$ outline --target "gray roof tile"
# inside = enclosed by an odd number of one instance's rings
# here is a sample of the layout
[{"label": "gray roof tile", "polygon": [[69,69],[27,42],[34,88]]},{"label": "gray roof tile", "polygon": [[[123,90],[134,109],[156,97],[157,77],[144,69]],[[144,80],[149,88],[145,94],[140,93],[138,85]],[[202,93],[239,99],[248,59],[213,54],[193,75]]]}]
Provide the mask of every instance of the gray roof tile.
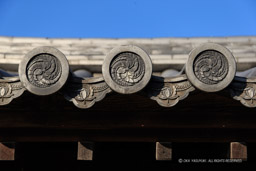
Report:
[{"label": "gray roof tile", "polygon": [[[0,37],[0,67],[4,68],[6,64],[12,64],[17,66],[12,68],[18,68],[18,65],[24,55],[34,48],[40,46],[52,46],[57,48],[65,54],[71,66],[75,64],[75,68],[80,68],[95,66],[98,68],[97,72],[101,72],[100,67],[107,53],[114,47],[127,44],[135,44],[145,49],[149,54],[151,56],[155,71],[159,71],[161,69],[179,66],[186,63],[190,51],[196,47],[203,43],[210,42],[218,43],[227,47],[231,51],[238,61],[243,63],[247,62],[250,65],[245,65],[248,67],[256,66],[256,37],[213,37],[191,38],[164,38],[142,39],[98,39],[86,39],[46,38],[34,38],[12,37]],[[238,68],[239,69],[249,69],[247,68]],[[158,65],[161,66],[158,70]]]}]

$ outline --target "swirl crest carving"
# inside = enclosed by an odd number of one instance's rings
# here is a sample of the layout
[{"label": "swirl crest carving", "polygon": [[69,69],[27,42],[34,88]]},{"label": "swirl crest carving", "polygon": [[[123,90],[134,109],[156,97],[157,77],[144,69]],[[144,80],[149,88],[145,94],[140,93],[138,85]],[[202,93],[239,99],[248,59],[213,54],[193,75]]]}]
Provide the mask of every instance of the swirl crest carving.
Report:
[{"label": "swirl crest carving", "polygon": [[61,67],[60,63],[58,59],[52,55],[48,54],[41,54],[37,56],[36,56],[28,63],[27,68],[27,75],[28,81],[34,85],[35,86],[42,88],[48,87],[57,82],[61,76]]},{"label": "swirl crest carving", "polygon": [[227,76],[229,67],[228,66],[228,62],[226,58],[222,53],[212,50],[206,50],[199,54],[195,61],[194,62],[193,66],[195,75],[200,81],[206,84],[211,85],[219,83],[221,81]]},{"label": "swirl crest carving", "polygon": [[110,73],[113,80],[115,82],[119,85],[122,86],[129,87],[127,86],[132,86],[139,82],[143,77],[145,73],[145,65],[141,57],[138,55],[134,53],[128,52],[125,52],[118,54],[111,63],[110,66]]},{"label": "swirl crest carving", "polygon": [[18,97],[22,95],[22,94],[25,90],[24,86],[22,84],[18,79],[12,80],[4,79],[0,79],[0,106],[2,105],[6,105],[10,103],[13,99]]}]

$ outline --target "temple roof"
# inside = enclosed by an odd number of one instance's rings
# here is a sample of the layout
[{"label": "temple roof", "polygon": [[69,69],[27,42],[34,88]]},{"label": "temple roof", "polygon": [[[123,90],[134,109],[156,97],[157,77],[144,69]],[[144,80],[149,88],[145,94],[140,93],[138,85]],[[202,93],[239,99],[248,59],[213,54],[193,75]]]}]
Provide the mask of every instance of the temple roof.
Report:
[{"label": "temple roof", "polygon": [[210,42],[222,45],[229,49],[232,53],[237,63],[237,70],[242,71],[256,66],[256,37],[211,37],[189,38],[163,38],[141,39],[75,39],[53,38],[34,38],[12,37],[0,37],[0,68],[5,70],[17,72],[18,66],[23,57],[30,51],[35,48],[41,46],[50,46],[58,49],[65,54],[69,62],[70,67],[74,70],[79,69],[86,69],[91,72],[101,73],[101,66],[105,57],[112,48],[121,45],[131,44],[140,46],[150,55],[153,65],[153,72],[161,72],[166,69],[173,69],[180,70],[184,65],[188,59],[188,55],[192,49],[200,45],[201,44]]},{"label": "temple roof", "polygon": [[[1,100],[0,105],[5,105],[10,103],[13,99],[22,95],[26,90],[33,94],[41,96],[45,96],[60,92],[66,100],[70,101],[79,108],[90,108],[97,102],[103,100],[107,94],[114,92],[120,94],[140,94],[157,102],[160,106],[169,107],[176,105],[179,101],[184,99],[193,91],[200,91],[212,93],[222,92],[236,100],[240,101],[244,106],[251,107],[256,107],[255,69],[251,68],[243,72],[237,72],[240,64],[245,64],[251,66],[255,65],[253,62],[256,58],[253,49],[253,44],[254,38],[240,38],[218,38],[211,39],[207,38],[175,39],[120,39],[116,40],[112,39],[70,39],[2,38],[3,44],[8,44],[10,49],[2,50],[3,57],[2,62],[3,69],[8,69],[9,65],[18,65],[18,75],[11,75],[3,70],[0,73],[0,96]],[[174,67],[182,64],[182,72],[171,71],[167,74],[158,75],[154,74],[154,67],[159,65],[169,67],[166,69],[178,69]],[[88,69],[80,72],[69,70],[75,66]],[[225,39],[225,43],[220,44],[214,43],[209,43],[210,40],[220,41]],[[87,73],[93,70],[95,72],[103,72],[97,76]],[[232,51],[222,44],[233,47]],[[130,43],[130,45],[118,45],[118,44]],[[245,56],[251,53],[251,57]],[[208,43],[199,44],[204,41]],[[19,46],[20,50],[14,48]],[[13,56],[16,52],[16,58]],[[238,47],[239,43],[242,47]]]},{"label": "temple roof", "polygon": [[[8,130],[0,136],[7,141],[32,139],[36,142],[38,136],[43,137],[47,134],[48,140],[59,140],[60,135],[63,141],[70,140],[74,141],[86,139],[97,141],[102,140],[106,141],[121,140],[152,141],[160,140],[177,141],[237,141],[237,133],[234,129],[240,129],[239,136],[243,140],[256,142],[255,132],[256,86],[256,72],[254,67],[256,63],[256,37],[208,38],[173,38],[151,39],[58,39],[1,37],[0,42],[0,78],[0,103],[1,109],[0,128]],[[164,71],[166,69],[182,70],[182,72],[171,72],[165,76],[156,73]],[[5,71],[14,71],[17,75],[12,75]],[[75,69],[86,69],[78,73]],[[86,74],[86,70],[97,74]]]}]

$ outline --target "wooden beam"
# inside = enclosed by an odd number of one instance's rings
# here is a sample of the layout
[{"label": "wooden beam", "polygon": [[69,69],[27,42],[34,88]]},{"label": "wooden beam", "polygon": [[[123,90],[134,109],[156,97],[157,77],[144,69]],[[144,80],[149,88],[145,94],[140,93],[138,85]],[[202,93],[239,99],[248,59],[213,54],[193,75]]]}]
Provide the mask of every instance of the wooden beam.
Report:
[{"label": "wooden beam", "polygon": [[233,159],[241,159],[245,161],[247,160],[247,145],[246,147],[245,143],[237,142],[231,142],[230,145],[230,158]]},{"label": "wooden beam", "polygon": [[[168,108],[164,108],[157,104],[157,102],[139,94],[125,95],[121,95],[116,93],[108,94],[104,100],[97,103],[91,108],[84,110],[78,108],[71,103],[65,100],[61,94],[55,94],[48,96],[36,96],[26,91],[23,95],[5,106],[0,106],[1,111],[0,120],[0,140],[6,142],[40,142],[44,141],[57,142],[66,142],[70,141],[74,142],[83,141],[84,137],[89,141],[110,142],[117,141],[128,142],[126,141],[147,142],[155,142],[159,140],[166,142],[236,142],[238,137],[249,143],[256,142],[256,138],[255,134],[256,128],[256,108],[249,108],[245,107],[239,102],[218,93],[205,93],[195,91],[187,98],[179,102],[176,106]],[[246,118],[243,114],[246,113]]]},{"label": "wooden beam", "polygon": [[77,156],[77,160],[93,160],[93,152],[94,144],[91,142],[78,142],[78,149]]},{"label": "wooden beam", "polygon": [[6,143],[2,143],[4,142],[0,143],[0,160],[15,160],[15,143],[9,143],[11,142]]},{"label": "wooden beam", "polygon": [[172,146],[171,142],[156,142],[156,160],[172,160]]}]

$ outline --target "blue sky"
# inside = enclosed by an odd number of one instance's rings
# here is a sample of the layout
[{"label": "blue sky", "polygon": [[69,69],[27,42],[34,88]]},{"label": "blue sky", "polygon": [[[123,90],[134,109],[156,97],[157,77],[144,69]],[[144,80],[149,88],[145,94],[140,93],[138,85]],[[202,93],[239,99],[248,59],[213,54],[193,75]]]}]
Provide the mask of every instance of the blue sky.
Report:
[{"label": "blue sky", "polygon": [[63,37],[86,38],[142,38],[165,37],[178,37],[233,36],[256,36],[256,0],[157,0],[60,0],[0,0],[0,36],[38,37]]}]

